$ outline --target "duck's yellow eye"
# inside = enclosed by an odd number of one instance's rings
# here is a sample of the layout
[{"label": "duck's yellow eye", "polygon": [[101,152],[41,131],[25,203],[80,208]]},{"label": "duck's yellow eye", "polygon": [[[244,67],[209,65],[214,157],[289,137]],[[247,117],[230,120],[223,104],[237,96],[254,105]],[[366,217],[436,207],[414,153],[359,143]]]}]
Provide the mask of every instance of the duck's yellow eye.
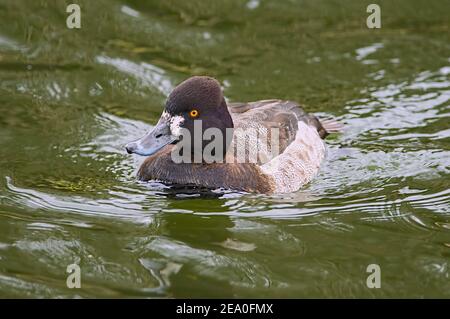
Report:
[{"label": "duck's yellow eye", "polygon": [[199,113],[196,109],[192,109],[194,110],[191,110],[189,114],[191,118],[195,118],[198,117]]}]

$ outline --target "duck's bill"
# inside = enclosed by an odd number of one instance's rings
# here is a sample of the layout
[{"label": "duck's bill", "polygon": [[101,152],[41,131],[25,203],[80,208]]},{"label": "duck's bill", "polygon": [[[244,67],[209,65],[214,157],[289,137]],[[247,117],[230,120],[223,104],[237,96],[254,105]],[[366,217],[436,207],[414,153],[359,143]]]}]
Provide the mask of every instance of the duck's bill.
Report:
[{"label": "duck's bill", "polygon": [[144,156],[149,156],[155,153],[167,145],[175,142],[177,138],[171,135],[170,127],[169,122],[161,118],[157,125],[143,137],[135,141],[131,142],[126,145],[126,149],[129,154],[133,154],[132,153]]}]

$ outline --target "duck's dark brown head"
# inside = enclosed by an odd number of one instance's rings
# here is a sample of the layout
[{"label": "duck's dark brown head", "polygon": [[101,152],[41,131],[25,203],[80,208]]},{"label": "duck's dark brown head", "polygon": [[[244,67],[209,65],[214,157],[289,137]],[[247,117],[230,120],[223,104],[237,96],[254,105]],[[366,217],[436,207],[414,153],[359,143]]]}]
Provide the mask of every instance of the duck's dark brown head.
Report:
[{"label": "duck's dark brown head", "polygon": [[[126,148],[129,153],[134,153],[147,156],[152,154],[169,144],[177,144],[184,138],[183,129],[189,131],[191,148],[191,153],[201,153],[205,147],[209,144],[208,134],[204,135],[205,131],[209,129],[215,129],[221,132],[221,136],[224,156],[228,147],[227,129],[233,129],[233,122],[224,99],[220,85],[216,79],[205,76],[194,76],[179,84],[168,97],[163,114],[154,129],[142,138],[134,142],[129,143]],[[214,130],[210,130],[207,132],[214,132]],[[209,138],[214,139],[215,135]]]}]

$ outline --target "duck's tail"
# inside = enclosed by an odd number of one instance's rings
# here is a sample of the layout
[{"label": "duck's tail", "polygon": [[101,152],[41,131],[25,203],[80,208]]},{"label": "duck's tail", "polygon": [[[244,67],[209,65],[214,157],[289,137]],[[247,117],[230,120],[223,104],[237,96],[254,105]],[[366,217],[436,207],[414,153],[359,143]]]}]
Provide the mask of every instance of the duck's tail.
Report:
[{"label": "duck's tail", "polygon": [[319,118],[313,115],[309,114],[307,116],[307,121],[306,123],[316,128],[319,135],[322,139],[325,139],[329,134],[336,133],[343,131],[344,126],[336,120],[332,119],[323,120],[319,120]]},{"label": "duck's tail", "polygon": [[344,125],[336,120],[334,119],[328,119],[326,120],[320,120],[320,122],[323,128],[326,132],[330,134],[333,133],[338,133],[343,131],[344,129]]}]

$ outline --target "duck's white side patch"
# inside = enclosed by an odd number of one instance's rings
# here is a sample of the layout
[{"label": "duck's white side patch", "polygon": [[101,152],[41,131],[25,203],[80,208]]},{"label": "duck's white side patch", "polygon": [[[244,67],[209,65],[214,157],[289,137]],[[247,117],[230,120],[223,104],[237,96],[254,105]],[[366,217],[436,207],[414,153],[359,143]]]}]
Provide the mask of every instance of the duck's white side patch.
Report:
[{"label": "duck's white side patch", "polygon": [[269,162],[261,166],[262,171],[273,178],[275,185],[275,193],[281,193],[294,192],[307,183],[317,174],[321,163],[325,155],[325,144],[317,132],[316,128],[310,126],[303,122],[298,122],[298,129],[295,140],[285,149],[283,153],[279,155]]}]

